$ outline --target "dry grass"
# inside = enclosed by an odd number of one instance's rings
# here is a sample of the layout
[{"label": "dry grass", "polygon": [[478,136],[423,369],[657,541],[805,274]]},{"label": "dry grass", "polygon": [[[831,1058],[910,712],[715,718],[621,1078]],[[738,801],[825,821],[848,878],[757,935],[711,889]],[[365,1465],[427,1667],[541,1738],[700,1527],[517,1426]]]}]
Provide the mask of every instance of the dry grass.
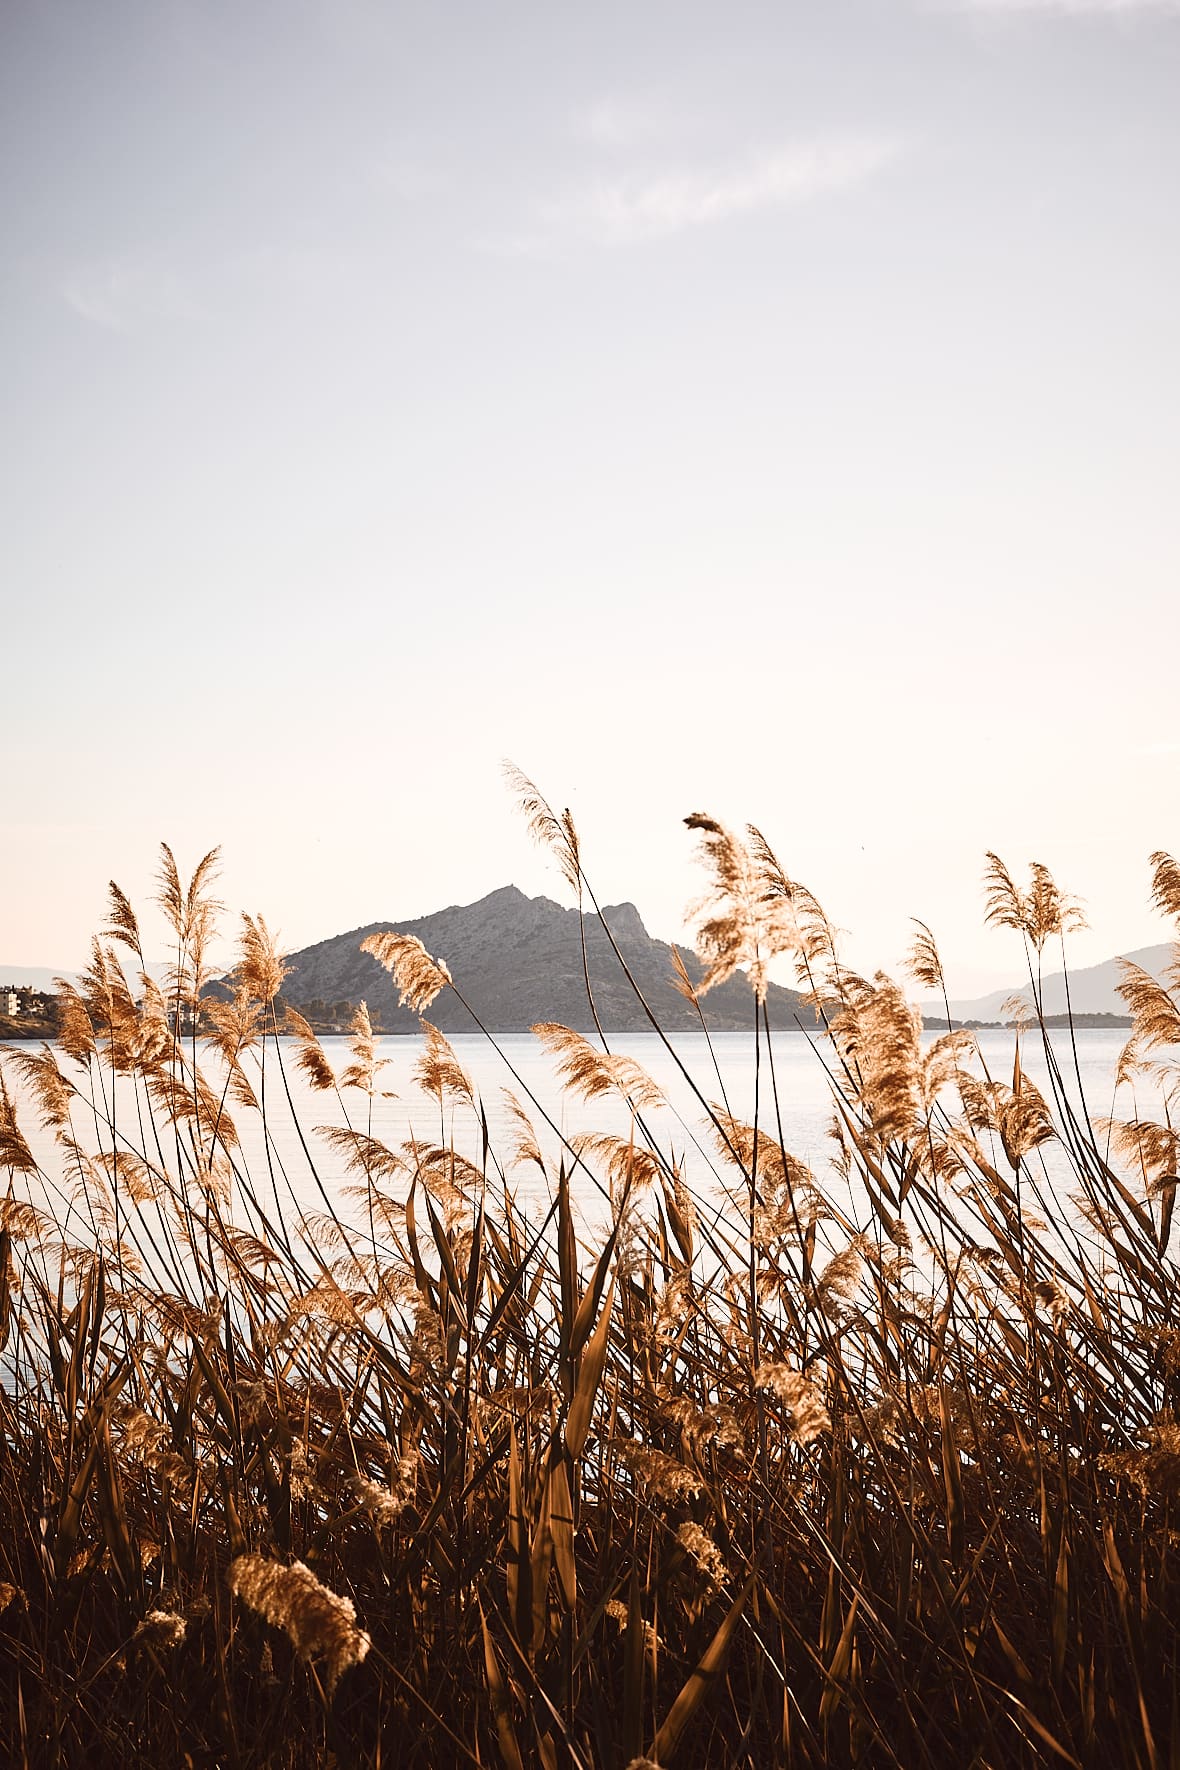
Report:
[{"label": "dry grass", "polygon": [[[827,917],[765,845],[694,816],[711,876],[700,914],[711,975],[748,969],[758,1122],[740,1123],[693,1077],[716,1165],[689,1172],[651,1133],[652,1085],[635,1064],[554,1027],[540,1029],[580,1103],[606,1089],[630,1103],[631,1136],[584,1135],[551,1164],[552,1134],[518,1101],[512,1149],[490,1148],[480,1100],[445,1038],[429,1032],[418,1080],[438,1108],[468,1117],[479,1161],[446,1144],[388,1149],[371,1135],[381,1058],[362,1017],[341,1078],[303,1023],[280,1045],[282,961],[262,920],[246,919],[236,1001],[207,999],[213,860],[185,887],[166,850],[159,899],[175,937],[175,971],[163,991],[121,967],[119,945],[143,964],[136,914],[120,892],[79,990],[64,992],[60,1047],[4,1054],[11,1086],[0,1092],[0,1343],[0,1736],[14,1765],[66,1765],[673,1765],[1175,1765],[1179,1751],[1174,1506],[1180,1496],[1180,1329],[1170,1241],[1177,1145],[1169,1118],[1092,1127],[1070,1096],[1046,1038],[1050,1091],[986,1074],[967,1036],[926,1042],[899,986],[844,970]],[[784,951],[827,1016],[835,1158],[814,1175],[784,1147],[761,979]],[[299,1129],[321,1185],[322,1211],[299,1213],[273,1137],[252,1172],[234,1118],[290,1130],[287,1063],[353,1113],[327,1140]],[[992,858],[988,911],[1025,940],[1032,979],[1075,913],[1040,867],[1025,890]],[[1131,1058],[1172,1099],[1180,964],[1161,988],[1131,974]],[[454,986],[443,963],[391,934],[373,944],[413,1001]],[[522,782],[530,821],[590,903],[573,825]],[[593,1185],[608,1203],[601,1242],[580,1246],[572,1198]],[[12,1106],[20,1085],[56,1154],[40,1167]],[[921,928],[914,965],[924,987],[943,987],[933,938]],[[1176,866],[1153,858],[1159,907],[1180,913]],[[516,1198],[526,1181],[552,1201],[542,1220]]]}]

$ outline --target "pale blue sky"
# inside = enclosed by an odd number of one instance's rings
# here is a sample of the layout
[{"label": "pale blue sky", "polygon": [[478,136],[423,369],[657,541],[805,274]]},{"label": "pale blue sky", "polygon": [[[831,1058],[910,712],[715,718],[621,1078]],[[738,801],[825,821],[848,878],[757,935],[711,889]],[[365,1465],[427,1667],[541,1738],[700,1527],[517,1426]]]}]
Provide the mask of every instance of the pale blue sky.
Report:
[{"label": "pale blue sky", "polygon": [[697,884],[679,817],[697,807],[758,824],[848,929],[858,964],[895,966],[912,912],[934,923],[960,993],[1013,974],[1012,946],[980,927],[982,851],[1046,861],[1090,906],[1079,962],[1163,937],[1146,907],[1148,851],[1180,847],[1180,722],[1175,695],[1180,415],[1180,7],[1165,0],[816,1],[808,4],[371,4],[364,0],[11,0],[0,16],[0,345],[4,383],[0,531],[7,770],[0,812],[0,958],[77,963],[111,875],[142,890],[162,836],[189,862],[220,840],[230,904],[264,911],[296,946],[377,917],[408,917],[504,883],[561,894],[503,796],[497,765],[509,754],[578,817],[600,895],[635,899],[655,932],[672,935]]}]

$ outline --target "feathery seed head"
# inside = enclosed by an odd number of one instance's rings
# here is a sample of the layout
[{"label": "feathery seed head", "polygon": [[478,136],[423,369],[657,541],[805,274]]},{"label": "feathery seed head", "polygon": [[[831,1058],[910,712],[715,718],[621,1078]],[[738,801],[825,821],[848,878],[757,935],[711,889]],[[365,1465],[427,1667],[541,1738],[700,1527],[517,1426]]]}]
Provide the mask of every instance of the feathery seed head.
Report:
[{"label": "feathery seed head", "polygon": [[0,1071],[0,1169],[29,1174],[37,1172],[37,1164],[17,1122],[15,1111],[1,1069]]},{"label": "feathery seed head", "polygon": [[637,1061],[624,1055],[601,1051],[581,1034],[559,1023],[537,1023],[530,1028],[556,1060],[565,1087],[588,1100],[615,1091],[622,1095],[636,1112],[664,1105],[664,1096]]},{"label": "feathery seed head", "polygon": [[874,1133],[884,1141],[912,1136],[922,1122],[922,1061],[919,1043],[921,1015],[907,1003],[897,984],[880,972],[872,985],[856,979],[847,1005],[832,1024],[832,1031],[847,1062],[854,1069],[859,1103],[865,1110]]},{"label": "feathery seed head", "polygon": [[367,937],[361,944],[361,950],[374,956],[392,976],[399,990],[399,1003],[418,1013],[424,1012],[442,990],[452,984],[452,977],[445,964],[432,958],[418,938],[391,931],[383,931]]},{"label": "feathery seed head", "polygon": [[564,877],[580,897],[582,888],[579,839],[568,807],[559,816],[532,781],[510,761],[504,761],[502,770],[509,788],[516,796],[519,809],[527,820],[530,834],[539,845],[551,850]]},{"label": "feathery seed head", "polygon": [[296,1064],[314,1091],[327,1092],[335,1091],[337,1084],[335,1073],[318,1038],[305,1018],[288,1005],[284,1019],[284,1030],[297,1040]]},{"label": "feathery seed head", "polygon": [[771,1392],[791,1413],[793,1436],[804,1446],[831,1429],[831,1420],[820,1394],[813,1384],[800,1373],[781,1363],[770,1362],[760,1365],[755,1375],[756,1386]]},{"label": "feathery seed head", "polygon": [[1155,977],[1132,961],[1121,958],[1118,962],[1120,974],[1117,990],[1127,1004],[1134,1021],[1133,1043],[1137,1053],[1155,1048],[1180,1044],[1180,1008],[1170,992]]},{"label": "feathery seed head", "polygon": [[143,954],[138,922],[130,901],[115,881],[111,880],[109,884],[110,904],[108,924],[103,932],[107,940],[120,941],[132,950],[143,965]]},{"label": "feathery seed head", "polygon": [[696,812],[683,819],[687,827],[700,835],[700,857],[711,875],[710,887],[690,908],[688,917],[696,923],[696,945],[707,972],[695,989],[698,996],[732,976],[740,966],[746,969],[758,1003],[764,1002],[768,985],[767,967],[774,957],[787,951],[799,953],[805,945],[787,880],[758,831],[751,832],[758,853],[754,855],[738,835],[707,814]]},{"label": "feathery seed head", "polygon": [[1165,1412],[1158,1415],[1146,1432],[1147,1448],[1106,1454],[1100,1458],[1101,1465],[1117,1476],[1131,1482],[1145,1498],[1153,1494],[1173,1499],[1180,1495],[1180,1427],[1170,1413]]},{"label": "feathery seed head", "polygon": [[1153,870],[1153,882],[1152,899],[1158,909],[1180,923],[1180,866],[1171,855],[1163,851],[1155,851],[1149,859]]},{"label": "feathery seed head", "polygon": [[916,931],[907,962],[907,969],[917,983],[933,991],[942,991],[944,987],[944,976],[940,957],[933,933],[927,924],[916,918],[912,918]]},{"label": "feathery seed head", "polygon": [[144,1642],[150,1646],[163,1648],[178,1646],[184,1639],[188,1628],[184,1616],[161,1610],[152,1610],[137,1624],[132,1639]]},{"label": "feathery seed head", "polygon": [[700,1524],[690,1520],[681,1525],[676,1533],[678,1542],[693,1559],[707,1584],[715,1588],[722,1586],[727,1576],[725,1562],[717,1545]]},{"label": "feathery seed head", "polygon": [[288,970],[279,954],[276,937],[270,932],[262,915],[253,918],[244,912],[242,918],[241,950],[242,956],[236,968],[237,979],[249,997],[263,1003],[270,1003],[278,994]]},{"label": "feathery seed head", "polygon": [[1084,927],[1085,922],[1079,902],[1060,891],[1047,868],[1040,862],[1030,863],[1030,887],[1024,892],[1017,886],[1006,866],[994,852],[988,850],[985,874],[985,920],[995,926],[1007,926],[1021,932],[1039,954],[1050,936],[1060,936]]},{"label": "feathery seed head", "polygon": [[306,1663],[323,1660],[327,1692],[330,1696],[345,1671],[365,1658],[371,1645],[370,1636],[356,1626],[355,1607],[350,1599],[328,1590],[301,1561],[288,1565],[253,1554],[239,1556],[229,1567],[229,1584],[237,1596],[272,1625],[284,1630],[300,1658]]},{"label": "feathery seed head", "polygon": [[424,1041],[424,1050],[415,1067],[415,1078],[423,1091],[442,1099],[445,1094],[450,1093],[474,1107],[474,1093],[470,1079],[460,1063],[450,1043],[435,1026],[423,1019],[420,1026]]}]

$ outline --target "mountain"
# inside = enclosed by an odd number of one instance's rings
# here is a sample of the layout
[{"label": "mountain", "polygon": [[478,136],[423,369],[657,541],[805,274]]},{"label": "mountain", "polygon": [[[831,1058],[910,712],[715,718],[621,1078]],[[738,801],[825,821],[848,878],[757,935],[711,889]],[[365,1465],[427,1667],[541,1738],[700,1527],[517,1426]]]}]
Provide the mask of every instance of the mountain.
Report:
[{"label": "mountain", "polygon": [[[1113,958],[1100,964],[1069,972],[1070,998],[1074,1014],[1103,1014],[1126,1015],[1128,1009],[1116,989],[1120,974],[1118,958]],[[1023,987],[1017,984],[971,1000],[951,1000],[951,1010],[955,1019],[993,1021],[1012,1018],[1003,1007],[1014,995],[1031,1002],[1031,995],[1027,983]],[[1129,952],[1124,957],[1159,979],[1173,957],[1172,944],[1166,943]],[[1066,1013],[1065,977],[1061,971],[1045,976],[1043,983],[1043,1003],[1046,1016]],[[943,1005],[930,1002],[922,1006],[932,1016],[943,1015]]]},{"label": "mountain", "polygon": [[[416,1032],[419,1017],[399,1006],[394,981],[359,945],[368,935],[388,927],[419,938],[431,956],[446,963],[462,993],[489,1031],[522,1031],[539,1021],[556,1021],[584,1031],[594,1030],[583,977],[577,912],[543,897],[533,899],[509,885],[473,904],[446,908],[414,921],[381,921],[326,940],[286,957],[290,973],[283,987],[283,999],[297,1005],[365,1000],[374,1019],[390,1032]],[[675,988],[671,946],[649,935],[634,904],[604,907],[603,916],[660,1025],[667,1031],[700,1028],[695,1010]],[[645,1030],[649,1025],[610,945],[599,915],[586,914],[584,921],[590,975],[601,1024],[609,1031]],[[709,992],[702,1004],[710,1031],[751,1029],[754,1010],[750,985],[741,975]],[[816,1020],[796,992],[772,985],[767,998],[772,1026],[793,1028],[796,1015],[808,1026]],[[428,1018],[443,1031],[475,1031],[471,1017],[449,989],[432,1003]],[[703,974],[701,964],[689,948],[676,948],[694,982]]]}]

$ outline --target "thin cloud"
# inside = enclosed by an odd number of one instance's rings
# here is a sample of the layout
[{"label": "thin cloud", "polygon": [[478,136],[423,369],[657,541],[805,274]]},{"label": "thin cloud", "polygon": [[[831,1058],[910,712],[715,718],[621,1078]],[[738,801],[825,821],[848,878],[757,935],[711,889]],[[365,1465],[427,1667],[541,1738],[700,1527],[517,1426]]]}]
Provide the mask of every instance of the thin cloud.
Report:
[{"label": "thin cloud", "polygon": [[1180,755],[1180,739],[1175,740],[1165,740],[1147,745],[1135,747],[1131,753],[1139,757],[1161,757],[1175,755]]},{"label": "thin cloud", "polygon": [[379,163],[376,169],[377,183],[408,203],[416,203],[433,200],[452,188],[455,179],[450,171],[426,159],[405,156],[390,158]]},{"label": "thin cloud", "polygon": [[612,150],[628,148],[652,139],[665,132],[666,120],[658,103],[650,98],[644,99],[607,94],[576,113],[573,120],[573,134],[596,147]]},{"label": "thin cloud", "polygon": [[822,139],[780,147],[732,168],[599,179],[587,188],[542,208],[543,240],[578,239],[604,245],[619,245],[662,238],[770,210],[801,205],[860,184],[876,175],[895,158],[901,145],[892,138],[857,136]]},{"label": "thin cloud", "polygon": [[1084,16],[1118,18],[1138,16],[1180,16],[1180,0],[941,0],[938,10],[991,15],[1029,15]]},{"label": "thin cloud", "polygon": [[199,310],[188,288],[172,271],[144,260],[127,258],[78,267],[62,280],[59,293],[71,309],[91,325],[116,333],[128,333],[158,321],[189,322],[199,317]]}]

